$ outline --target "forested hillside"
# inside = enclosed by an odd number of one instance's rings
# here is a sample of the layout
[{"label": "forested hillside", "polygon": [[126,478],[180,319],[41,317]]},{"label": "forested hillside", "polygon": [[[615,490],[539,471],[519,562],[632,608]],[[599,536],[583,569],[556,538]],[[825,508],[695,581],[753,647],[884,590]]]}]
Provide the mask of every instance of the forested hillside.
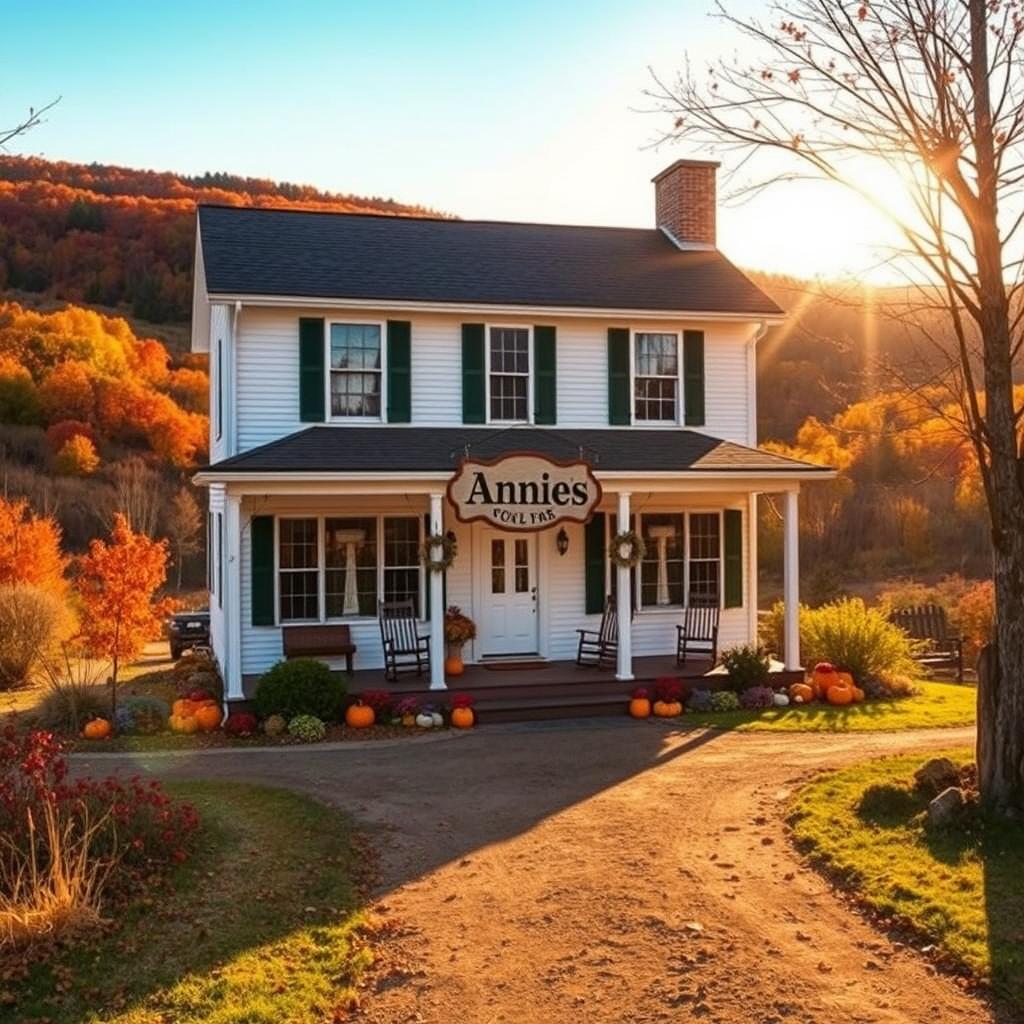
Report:
[{"label": "forested hillside", "polygon": [[236,205],[282,206],[415,216],[429,211],[390,200],[333,194],[305,186],[220,174],[189,176],[104,165],[88,165],[0,155],[0,291],[13,290],[81,303],[127,308],[136,317],[155,322],[185,322],[190,315],[195,205],[202,202]]}]

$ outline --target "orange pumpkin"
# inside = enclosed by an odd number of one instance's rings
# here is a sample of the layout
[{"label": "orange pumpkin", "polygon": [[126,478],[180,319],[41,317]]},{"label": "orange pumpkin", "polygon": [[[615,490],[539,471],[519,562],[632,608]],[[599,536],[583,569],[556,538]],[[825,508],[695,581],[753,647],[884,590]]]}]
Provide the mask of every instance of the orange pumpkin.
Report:
[{"label": "orange pumpkin", "polygon": [[844,685],[833,685],[828,690],[826,696],[828,703],[835,705],[847,705],[853,702],[854,696],[852,687]]},{"label": "orange pumpkin", "polygon": [[653,714],[657,717],[676,717],[682,713],[682,704],[678,701],[663,701],[659,700],[654,702],[653,707]]},{"label": "orange pumpkin", "polygon": [[82,733],[85,738],[93,740],[99,740],[109,738],[112,732],[112,728],[110,722],[103,718],[94,718],[85,725]]},{"label": "orange pumpkin", "polygon": [[408,713],[401,716],[401,722],[402,726],[407,727],[412,727],[416,725],[416,713]]},{"label": "orange pumpkin", "polygon": [[817,697],[823,697],[827,695],[828,690],[839,682],[839,677],[837,672],[830,666],[826,670],[819,666],[813,672],[810,683]]},{"label": "orange pumpkin", "polygon": [[629,713],[633,718],[643,719],[651,716],[652,707],[650,699],[645,697],[631,698],[629,706]]},{"label": "orange pumpkin", "polygon": [[851,688],[855,688],[855,682],[851,673],[844,671],[837,671],[836,675],[838,682]]},{"label": "orange pumpkin", "polygon": [[177,731],[184,734],[193,734],[199,731],[199,722],[193,714],[188,716],[178,716],[178,722]]},{"label": "orange pumpkin", "polygon": [[345,718],[346,723],[349,727],[357,729],[369,728],[375,723],[375,712],[373,708],[364,704],[360,700],[349,706],[346,711]]},{"label": "orange pumpkin", "polygon": [[199,731],[208,732],[214,731],[220,726],[222,718],[222,710],[217,704],[212,702],[205,703],[196,710],[193,717],[197,723]]},{"label": "orange pumpkin", "polygon": [[865,691],[862,689],[853,685],[852,690],[854,703],[862,702],[865,698]]},{"label": "orange pumpkin", "polygon": [[473,727],[475,720],[475,715],[473,709],[469,707],[461,706],[452,709],[450,717],[452,727],[463,729]]},{"label": "orange pumpkin", "polygon": [[194,711],[196,706],[192,700],[182,698],[174,701],[172,708],[172,714],[179,717],[189,717]]},{"label": "orange pumpkin", "polygon": [[789,689],[789,696],[794,703],[806,704],[812,703],[815,697],[815,692],[811,685],[804,683],[795,683]]},{"label": "orange pumpkin", "polygon": [[463,660],[460,655],[453,655],[446,658],[444,662],[444,671],[447,676],[461,676],[464,672],[465,668]]}]

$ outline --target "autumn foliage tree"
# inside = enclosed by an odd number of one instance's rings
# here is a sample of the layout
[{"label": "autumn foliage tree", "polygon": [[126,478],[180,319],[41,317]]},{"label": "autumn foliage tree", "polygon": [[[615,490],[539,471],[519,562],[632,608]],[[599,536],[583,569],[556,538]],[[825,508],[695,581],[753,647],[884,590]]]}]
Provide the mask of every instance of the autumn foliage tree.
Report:
[{"label": "autumn foliage tree", "polygon": [[111,665],[111,715],[116,714],[118,675],[122,662],[139,657],[147,641],[158,635],[162,619],[172,607],[173,602],[157,599],[157,592],[165,581],[168,554],[166,541],[154,541],[143,534],[134,532],[123,515],[117,514],[109,542],[97,538],[78,562],[77,589],[82,605],[81,643],[90,657],[109,661]]},{"label": "autumn foliage tree", "polygon": [[68,560],[61,550],[61,531],[54,518],[36,515],[24,499],[10,501],[0,497],[0,585],[27,585],[62,595],[66,588],[65,572]]}]

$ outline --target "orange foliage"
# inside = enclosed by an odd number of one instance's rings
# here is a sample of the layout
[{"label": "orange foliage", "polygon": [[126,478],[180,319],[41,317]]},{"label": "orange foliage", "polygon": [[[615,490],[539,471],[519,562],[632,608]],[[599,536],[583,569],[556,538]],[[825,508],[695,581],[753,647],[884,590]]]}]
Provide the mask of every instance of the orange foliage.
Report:
[{"label": "orange foliage", "polygon": [[81,434],[76,434],[67,440],[57,453],[54,460],[54,465],[57,472],[64,475],[81,476],[91,475],[98,468],[100,461],[94,444],[88,437]]},{"label": "orange foliage", "polygon": [[83,608],[80,638],[87,653],[92,657],[111,661],[113,691],[112,700],[116,705],[116,683],[120,662],[138,657],[142,653],[145,643],[159,634],[162,619],[173,606],[173,601],[156,599],[156,592],[165,582],[168,553],[166,540],[154,541],[142,534],[133,532],[124,515],[116,514],[110,543],[98,539],[91,542],[88,553],[80,557],[77,585]]},{"label": "orange foliage", "polygon": [[956,618],[957,624],[964,638],[964,654],[969,663],[976,659],[982,647],[993,639],[995,618],[995,596],[994,583],[990,580],[979,582],[969,589],[961,596],[956,609]]},{"label": "orange foliage", "polygon": [[30,585],[62,594],[66,586],[64,574],[68,562],[61,550],[61,530],[53,518],[34,515],[25,499],[9,501],[0,497],[0,584],[21,584]]},{"label": "orange foliage", "polygon": [[46,438],[51,448],[55,453],[60,451],[68,441],[77,436],[82,436],[95,443],[95,435],[92,427],[87,423],[77,420],[70,419],[60,421],[51,426],[46,432]]}]

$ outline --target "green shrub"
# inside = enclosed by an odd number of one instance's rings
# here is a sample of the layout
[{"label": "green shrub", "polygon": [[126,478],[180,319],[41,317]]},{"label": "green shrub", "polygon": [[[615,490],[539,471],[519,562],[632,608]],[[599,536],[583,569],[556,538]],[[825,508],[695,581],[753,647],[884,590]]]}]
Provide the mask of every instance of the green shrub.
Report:
[{"label": "green shrub", "polygon": [[305,743],[321,742],[326,736],[326,728],[324,722],[317,717],[312,715],[303,714],[295,717],[288,724],[288,734]]},{"label": "green shrub", "polygon": [[300,715],[312,715],[324,721],[337,721],[342,714],[346,689],[340,678],[334,675],[325,663],[312,659],[297,659],[278,663],[262,676],[257,685],[254,701],[257,713],[262,719],[277,714],[289,720]]},{"label": "green shrub", "polygon": [[725,650],[720,657],[720,663],[729,675],[729,686],[738,693],[748,689],[765,685],[769,677],[770,669],[770,661],[767,651],[761,646],[742,645]]},{"label": "green shrub", "polygon": [[274,738],[283,734],[287,729],[287,721],[282,715],[274,714],[267,718],[263,724],[263,731],[269,737]]},{"label": "green shrub", "polygon": [[[861,598],[848,598],[813,609],[801,605],[799,619],[802,663],[810,668],[819,661],[828,661],[849,672],[860,682],[902,676],[912,680],[920,676],[920,671],[912,656],[914,651],[913,642],[897,627],[889,621],[885,609],[869,608]],[[783,605],[779,601],[762,620],[760,628],[761,639],[778,657],[784,657],[783,628]]]},{"label": "green shrub", "polygon": [[740,705],[739,696],[730,690],[722,690],[712,693],[711,698],[711,706],[712,710],[718,712],[739,710]]}]

